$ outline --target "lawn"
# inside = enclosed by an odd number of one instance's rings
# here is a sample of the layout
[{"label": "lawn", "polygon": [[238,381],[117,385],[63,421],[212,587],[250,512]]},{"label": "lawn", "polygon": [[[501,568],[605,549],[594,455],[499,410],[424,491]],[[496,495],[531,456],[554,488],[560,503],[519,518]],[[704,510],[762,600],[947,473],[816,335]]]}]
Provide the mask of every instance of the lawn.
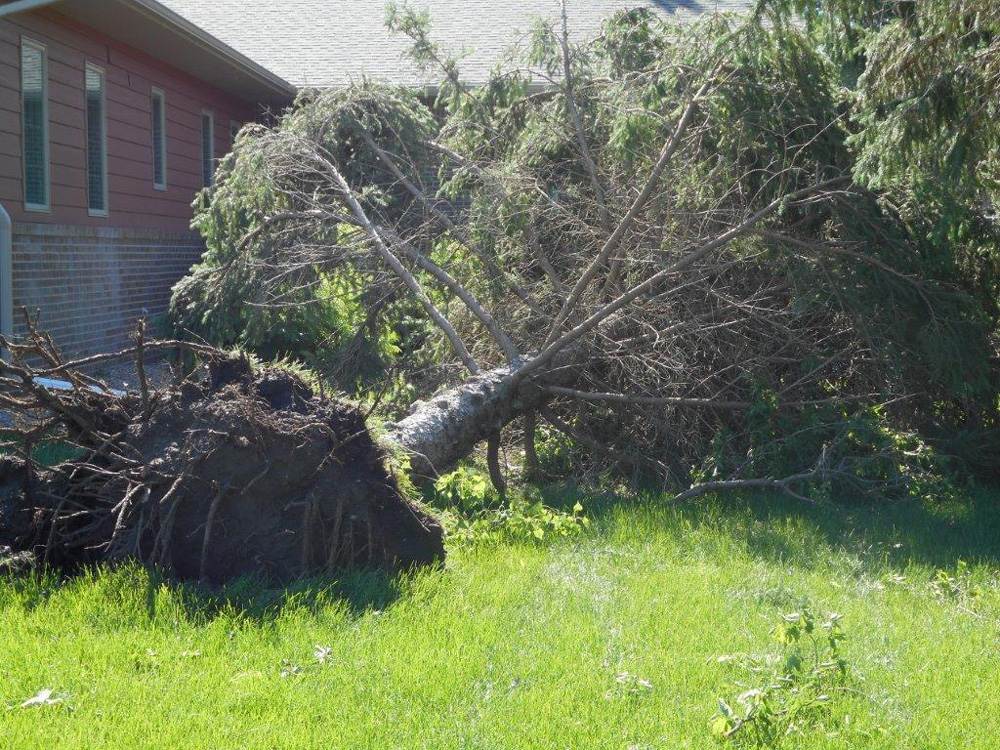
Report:
[{"label": "lawn", "polygon": [[[709,499],[683,508],[669,508],[656,496],[613,505],[584,501],[595,520],[584,536],[551,542],[530,540],[464,546],[452,551],[446,568],[396,580],[368,573],[265,592],[249,580],[219,592],[163,582],[136,568],[105,571],[69,579],[0,579],[0,748],[296,748],[722,748],[707,729],[719,699],[740,693],[741,674],[717,659],[724,654],[773,652],[772,628],[780,615],[807,602],[817,611],[843,614],[847,683],[831,693],[821,724],[784,742],[791,748],[1000,748],[1000,510],[996,491],[979,491],[971,504],[807,508],[776,497]],[[19,705],[47,688],[59,703],[20,709]],[[932,584],[941,569],[958,576],[948,587]]]}]

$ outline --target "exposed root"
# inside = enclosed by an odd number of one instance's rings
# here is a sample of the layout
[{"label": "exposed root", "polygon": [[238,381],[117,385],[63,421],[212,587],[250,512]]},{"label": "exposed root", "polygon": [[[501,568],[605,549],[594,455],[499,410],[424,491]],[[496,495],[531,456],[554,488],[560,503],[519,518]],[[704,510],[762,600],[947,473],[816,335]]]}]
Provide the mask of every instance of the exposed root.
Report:
[{"label": "exposed root", "polygon": [[[216,582],[255,572],[282,581],[351,566],[410,567],[444,559],[443,532],[436,520],[402,495],[359,411],[346,403],[317,398],[301,380],[284,371],[266,367],[254,371],[246,360],[207,350],[200,353],[205,362],[191,379],[154,391],[143,376],[140,393],[120,395],[64,364],[49,340],[31,325],[26,343],[10,344],[11,361],[0,364],[0,405],[16,413],[23,457],[0,459],[0,543],[50,564],[69,567],[105,560],[132,559],[159,566],[182,577]],[[30,445],[55,436],[75,447],[76,456],[55,466],[42,466],[30,457]],[[72,386],[60,391],[39,383],[39,373],[58,371]],[[143,374],[142,357],[157,344],[144,341],[140,328],[133,353]]]}]

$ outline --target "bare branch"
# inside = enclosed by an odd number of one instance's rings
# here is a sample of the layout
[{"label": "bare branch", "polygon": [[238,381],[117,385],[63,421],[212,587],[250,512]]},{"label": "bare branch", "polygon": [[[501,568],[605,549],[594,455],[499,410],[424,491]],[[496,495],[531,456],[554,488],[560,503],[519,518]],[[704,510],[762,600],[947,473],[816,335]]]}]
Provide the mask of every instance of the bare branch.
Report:
[{"label": "bare branch", "polygon": [[691,99],[684,111],[672,136],[664,145],[642,189],[624,216],[575,285],[563,305],[553,325],[545,344],[547,346],[555,341],[563,324],[573,311],[580,298],[603,265],[617,248],[654,191],[663,172],[666,168],[681,142],[683,136],[690,124],[701,98],[707,90],[709,84],[707,81]]},{"label": "bare branch", "polygon": [[[429,199],[425,192],[415,185],[407,178],[387,153],[378,145],[367,131],[362,128],[361,133],[364,140],[393,175],[435,218],[441,224],[497,277],[503,280],[506,285],[537,313],[547,317],[546,313],[535,303],[531,296],[521,285],[502,269],[478,247],[466,230],[456,225],[448,215]],[[501,337],[510,339],[497,327]],[[494,334],[500,344],[504,346],[495,332]]]},{"label": "bare branch", "polygon": [[350,187],[336,166],[327,161],[327,169],[354,215],[372,242],[377,252],[391,269],[417,298],[429,316],[444,333],[467,369],[473,374],[477,374],[481,371],[478,365],[448,319],[440,312],[427,296],[416,279],[390,250],[358,201]]},{"label": "bare branch", "polygon": [[669,502],[677,503],[689,500],[709,494],[720,492],[749,490],[756,489],[777,490],[795,498],[811,504],[816,502],[808,497],[796,492],[791,488],[797,483],[815,480],[824,474],[817,470],[809,472],[797,474],[778,480],[765,478],[712,481],[698,484],[670,498]]},{"label": "bare branch", "polygon": [[560,39],[562,53],[565,97],[567,109],[570,115],[582,159],[589,177],[597,203],[602,228],[607,232],[611,232],[611,218],[607,208],[604,188],[601,183],[595,162],[591,154],[581,117],[575,101],[574,77],[572,71],[569,37],[567,5],[566,0],[561,0],[561,19],[562,31]]},{"label": "bare branch", "polygon": [[[650,396],[605,392],[592,392],[558,386],[547,386],[546,391],[554,395],[592,402],[607,402],[637,405],[660,406],[702,407],[721,410],[745,410],[752,407],[753,403],[746,401],[727,400],[715,398],[697,398]],[[877,397],[877,394],[858,394],[847,396],[837,396],[821,399],[814,399],[778,402],[777,408],[799,408],[803,407],[855,403]]]},{"label": "bare branch", "polygon": [[514,363],[520,360],[520,356],[513,343],[494,318],[481,304],[474,294],[456,280],[452,275],[389,229],[382,227],[375,227],[376,231],[389,238],[391,242],[422,268],[432,275],[457,296],[476,317],[480,320],[500,346],[509,363]]},{"label": "bare branch", "polygon": [[846,176],[822,182],[777,198],[737,226],[697,248],[599,309],[574,328],[547,346],[521,370],[523,375],[548,363],[559,350],[581,338],[592,330],[603,320],[653,288],[664,279],[693,264],[713,251],[746,234],[762,220],[777,211],[783,205],[850,181]]}]

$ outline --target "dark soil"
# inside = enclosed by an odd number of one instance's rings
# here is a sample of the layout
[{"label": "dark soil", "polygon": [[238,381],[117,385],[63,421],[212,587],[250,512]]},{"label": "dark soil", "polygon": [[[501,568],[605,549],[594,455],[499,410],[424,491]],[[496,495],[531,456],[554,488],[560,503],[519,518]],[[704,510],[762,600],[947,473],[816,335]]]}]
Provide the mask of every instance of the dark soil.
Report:
[{"label": "dark soil", "polygon": [[219,582],[247,574],[262,574],[277,582],[354,566],[401,568],[430,564],[444,559],[443,532],[435,518],[403,496],[360,412],[348,403],[317,399],[304,382],[285,371],[264,367],[255,372],[245,360],[224,357],[207,365],[201,379],[152,393],[146,407],[136,394],[116,400],[80,398],[77,406],[100,435],[115,435],[111,449],[98,445],[90,429],[78,429],[80,420],[67,420],[73,438],[89,449],[87,457],[46,469],[16,461],[0,462],[0,542],[56,565],[71,566],[108,559],[132,558],[160,566],[181,577]]}]

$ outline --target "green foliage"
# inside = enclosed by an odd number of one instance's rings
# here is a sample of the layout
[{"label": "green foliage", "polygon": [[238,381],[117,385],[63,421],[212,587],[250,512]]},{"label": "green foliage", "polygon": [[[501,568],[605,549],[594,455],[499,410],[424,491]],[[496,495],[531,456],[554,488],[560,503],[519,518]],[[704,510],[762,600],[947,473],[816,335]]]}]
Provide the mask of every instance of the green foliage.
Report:
[{"label": "green foliage", "polygon": [[470,510],[480,509],[494,502],[495,496],[489,478],[485,473],[470,466],[461,466],[450,472],[440,477],[433,486],[433,498],[436,505],[443,507],[449,507]]},{"label": "green foliage", "polygon": [[977,187],[997,188],[997,148],[1000,143],[1000,126],[998,122],[1000,83],[1000,5],[994,0],[928,0],[924,2],[885,3],[878,0],[766,0],[761,4],[778,22],[787,22],[795,12],[802,15],[815,42],[843,72],[845,83],[851,91],[858,127],[855,138],[860,154],[856,175],[877,186],[923,182],[932,178],[945,181],[951,189]]},{"label": "green foliage", "polygon": [[429,500],[430,504],[442,511],[449,539],[455,543],[485,542],[518,539],[538,542],[573,536],[581,532],[589,526],[590,520],[584,513],[584,507],[578,500],[568,512],[547,506],[534,488],[528,487],[506,493],[505,499],[498,496],[485,473],[472,466],[464,465],[438,479],[431,490]]},{"label": "green foliage", "polygon": [[841,685],[847,673],[847,665],[841,653],[841,643],[844,638],[840,615],[832,614],[820,622],[808,607],[782,616],[770,634],[781,647],[781,652],[762,655],[741,654],[719,657],[718,662],[734,665],[752,686],[736,696],[737,709],[723,698],[718,698],[719,712],[710,722],[711,733],[719,738],[732,741],[743,747],[774,748],[790,735],[797,735],[821,726],[832,691]]},{"label": "green foliage", "polygon": [[[857,191],[820,212],[782,213],[782,223],[810,222],[819,241],[849,249],[851,257],[806,258],[752,238],[740,242],[732,253],[761,260],[753,272],[787,273],[797,291],[792,306],[803,322],[834,309],[845,313],[860,336],[875,347],[901,392],[923,392],[919,408],[945,403],[956,405],[951,430],[969,416],[992,423],[996,418],[997,374],[990,363],[1000,314],[1000,271],[995,222],[985,221],[980,203],[967,196],[961,200],[941,181],[930,177],[926,183],[939,188],[937,202],[929,202],[905,185],[869,180],[865,153],[895,158],[902,152],[898,143],[881,142],[868,148],[862,140],[887,132],[878,107],[860,102],[841,84],[841,62],[817,34],[804,33],[794,24],[738,23],[714,16],[674,26],[647,12],[633,11],[610,19],[596,45],[572,47],[571,61],[588,136],[606,174],[642,174],[658,156],[700,71],[706,71],[725,58],[726,79],[701,106],[712,128],[701,136],[696,159],[671,178],[672,210],[695,215],[737,193],[765,201],[821,177],[848,173],[873,191]],[[544,180],[573,213],[590,211],[588,176],[568,170],[577,148],[561,96],[531,107],[524,105],[518,75],[499,71],[482,91],[471,91],[450,111],[444,139],[454,148],[491,165],[503,177]],[[503,261],[519,247],[534,209],[528,201],[499,200],[493,191],[473,192],[470,222]],[[560,66],[558,30],[542,24],[534,30],[528,60],[551,72]],[[855,22],[886,15],[873,4],[845,2],[843,8],[858,6]],[[558,260],[563,234],[542,236],[549,253]],[[874,386],[842,380],[829,384],[833,393]],[[803,363],[803,374],[821,363],[822,355]],[[826,10],[809,15],[817,23],[831,21]],[[459,169],[452,180],[468,186],[468,175]],[[926,425],[910,422],[903,430],[923,429]],[[779,391],[783,383],[769,382],[765,386]],[[939,145],[930,144],[927,153],[940,153]],[[740,383],[748,391],[761,383]]]},{"label": "green foliage", "polygon": [[[765,0],[761,5],[779,25],[790,21],[796,12],[805,19],[813,44],[840,70],[851,133],[848,143],[858,156],[852,171],[858,182],[879,191],[882,204],[901,214],[907,244],[918,253],[922,269],[927,267],[971,296],[976,307],[967,306],[964,324],[988,328],[995,342],[1000,328],[1000,227],[995,218],[1000,192],[1000,4],[995,0],[928,0],[924,2],[885,3],[878,0]],[[952,331],[920,342],[929,348],[924,354],[933,361],[944,361],[947,355],[938,348],[962,340],[962,335]],[[997,385],[994,373],[985,387],[995,393]],[[975,374],[978,389],[984,387],[982,372]]]},{"label": "green foliage", "polygon": [[735,475],[783,477],[802,471],[819,457],[826,468],[833,470],[824,482],[805,484],[799,490],[817,500],[834,498],[851,499],[874,498],[891,499],[943,499],[962,493],[955,483],[948,455],[942,455],[917,432],[900,428],[884,406],[826,405],[783,410],[773,391],[761,390],[748,414],[748,441],[752,447],[743,455],[734,456],[731,443],[736,438],[723,430],[717,433],[704,460],[693,472],[696,481],[708,481]]},{"label": "green foliage", "polygon": [[431,34],[431,20],[429,11],[425,8],[418,10],[412,7],[406,2],[400,3],[395,0],[386,3],[384,15],[384,25],[390,32],[405,35],[412,41],[407,55],[421,71],[441,70],[445,75],[445,82],[439,92],[439,99],[448,98],[455,102],[460,97],[461,89],[458,78],[458,61],[444,53],[433,40]]},{"label": "green foliage", "polygon": [[540,470],[543,475],[557,477],[570,476],[574,470],[579,468],[583,459],[580,448],[570,438],[547,423],[542,423],[536,429],[536,438],[535,446]]},{"label": "green foliage", "polygon": [[[345,262],[354,230],[294,218],[296,211],[305,210],[289,197],[290,176],[276,177],[272,164],[274,154],[296,138],[312,138],[344,161],[346,174],[370,202],[397,218],[405,216],[411,205],[410,197],[383,174],[363,144],[362,129],[378,135],[384,147],[419,152],[433,127],[432,117],[409,90],[383,88],[363,81],[346,91],[305,92],[281,120],[280,130],[286,140],[276,144],[263,127],[245,128],[231,153],[219,163],[215,183],[198,197],[193,225],[204,237],[207,249],[200,263],[174,289],[170,314],[176,331],[222,347],[245,346],[265,359],[292,358],[302,361],[345,390],[357,393],[383,376],[396,358],[406,353],[399,345],[405,335],[419,351],[420,338],[407,336],[412,325],[412,302],[396,300],[395,290],[381,281],[377,265]],[[277,235],[267,231],[274,223],[281,228]]]}]

